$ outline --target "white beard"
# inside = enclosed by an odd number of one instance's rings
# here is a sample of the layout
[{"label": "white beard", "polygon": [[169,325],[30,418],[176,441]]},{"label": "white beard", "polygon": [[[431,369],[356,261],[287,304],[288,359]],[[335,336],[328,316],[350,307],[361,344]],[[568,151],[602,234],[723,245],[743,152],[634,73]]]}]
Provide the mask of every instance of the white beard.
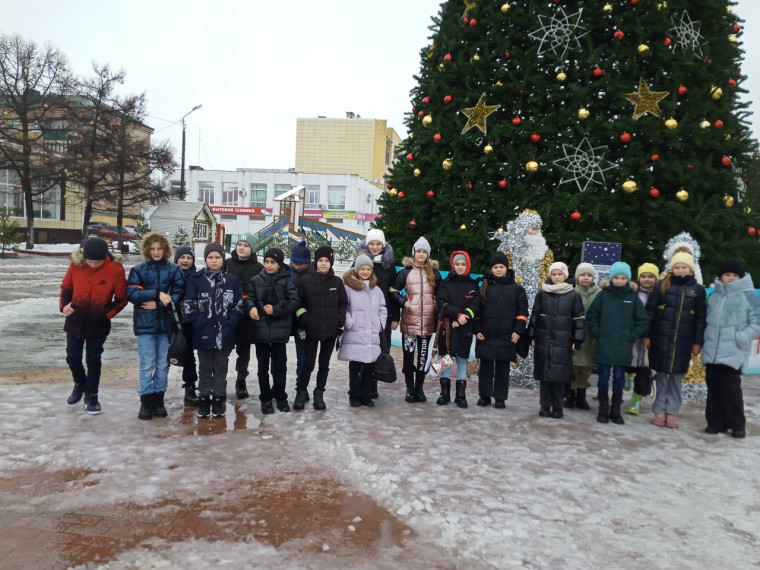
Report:
[{"label": "white beard", "polygon": [[530,261],[540,261],[546,253],[548,249],[545,239],[541,233],[532,234],[528,234],[524,236],[525,247],[512,253],[523,260]]}]

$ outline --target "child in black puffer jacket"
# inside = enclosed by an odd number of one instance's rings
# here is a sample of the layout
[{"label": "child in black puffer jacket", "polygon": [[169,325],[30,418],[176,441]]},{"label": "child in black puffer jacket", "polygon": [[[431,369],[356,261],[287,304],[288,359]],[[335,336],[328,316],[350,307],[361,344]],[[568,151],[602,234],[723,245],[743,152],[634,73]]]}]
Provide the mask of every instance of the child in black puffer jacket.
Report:
[{"label": "child in black puffer jacket", "polygon": [[[473,336],[473,327],[472,322],[480,312],[480,295],[477,282],[470,277],[471,261],[467,251],[454,251],[450,257],[451,271],[440,284],[436,294],[438,308],[445,325],[441,328],[442,334],[438,342],[438,350],[441,355],[449,354],[456,360],[457,374],[455,402],[459,408],[469,407],[466,399],[467,367]],[[436,403],[445,406],[450,400],[451,379],[449,367],[441,372],[441,393]]]}]

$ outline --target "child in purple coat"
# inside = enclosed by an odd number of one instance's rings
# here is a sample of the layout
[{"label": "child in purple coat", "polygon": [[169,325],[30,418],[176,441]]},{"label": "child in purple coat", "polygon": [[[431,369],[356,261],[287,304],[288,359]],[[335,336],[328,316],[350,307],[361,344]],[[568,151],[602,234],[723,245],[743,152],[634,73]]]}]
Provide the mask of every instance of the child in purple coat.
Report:
[{"label": "child in purple coat", "polygon": [[357,257],[354,263],[354,267],[345,273],[343,278],[348,299],[348,306],[345,319],[344,331],[338,355],[338,360],[349,361],[349,404],[354,407],[364,405],[370,407],[374,405],[371,396],[374,364],[380,354],[380,336],[387,318],[387,310],[383,293],[377,285],[377,278],[373,272],[373,261],[366,255],[362,254]]}]

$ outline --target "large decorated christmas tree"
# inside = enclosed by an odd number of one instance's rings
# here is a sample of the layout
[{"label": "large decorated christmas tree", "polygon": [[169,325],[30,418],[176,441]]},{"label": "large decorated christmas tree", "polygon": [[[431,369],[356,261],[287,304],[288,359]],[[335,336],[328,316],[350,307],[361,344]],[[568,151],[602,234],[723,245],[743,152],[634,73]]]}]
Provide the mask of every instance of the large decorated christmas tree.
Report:
[{"label": "large decorated christmas tree", "polygon": [[702,246],[702,263],[709,275],[725,256],[741,256],[750,269],[760,270],[755,227],[760,225],[752,184],[747,186],[756,145],[750,134],[742,85],[741,21],[726,0],[610,0],[511,0],[507,2],[449,0],[433,20],[431,43],[422,49],[418,85],[411,91],[412,111],[404,119],[409,133],[389,180],[388,191],[380,198],[382,217],[377,221],[389,240],[403,254],[419,235],[425,235],[443,262],[452,250],[464,247],[475,257],[475,269],[485,270],[488,256],[498,245],[492,235],[527,208],[537,210],[543,218],[543,232],[556,257],[573,266],[580,261],[582,241],[623,242],[622,258],[632,264],[659,260],[667,240],[687,230]]}]

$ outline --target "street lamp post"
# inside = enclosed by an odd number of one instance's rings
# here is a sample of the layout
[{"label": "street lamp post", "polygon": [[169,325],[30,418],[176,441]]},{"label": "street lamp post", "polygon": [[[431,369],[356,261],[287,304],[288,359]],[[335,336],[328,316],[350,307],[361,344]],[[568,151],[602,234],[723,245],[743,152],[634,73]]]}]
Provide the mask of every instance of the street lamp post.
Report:
[{"label": "street lamp post", "polygon": [[199,109],[203,106],[200,104],[195,106],[181,118],[180,122],[182,123],[182,137],[181,160],[181,168],[180,191],[180,200],[184,201],[186,196],[185,189],[185,156],[186,134],[186,129],[185,118],[194,111]]}]

